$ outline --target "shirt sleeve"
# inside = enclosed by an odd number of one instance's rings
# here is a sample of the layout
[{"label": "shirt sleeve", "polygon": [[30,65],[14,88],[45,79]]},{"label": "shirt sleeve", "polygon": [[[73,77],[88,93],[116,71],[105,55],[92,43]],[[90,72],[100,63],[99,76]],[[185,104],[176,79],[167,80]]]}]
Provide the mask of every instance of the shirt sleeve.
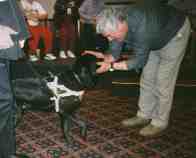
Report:
[{"label": "shirt sleeve", "polygon": [[[148,43],[145,39],[141,38],[142,39],[137,39],[136,41],[132,43],[133,48],[133,52],[135,55],[134,57],[130,57],[127,62],[128,68],[129,70],[136,69],[134,70],[139,71],[139,69],[143,68],[147,62],[150,50],[148,44]],[[141,37],[140,35],[139,38]]]},{"label": "shirt sleeve", "polygon": [[136,69],[134,70],[139,71],[139,69],[143,68],[145,65],[146,64],[149,52],[149,51],[141,49],[134,50],[135,52],[135,56],[131,58],[129,58],[127,62],[128,68],[128,70]]},{"label": "shirt sleeve", "polygon": [[116,60],[119,58],[122,50],[123,42],[119,42],[115,40],[111,41],[109,44],[109,48],[107,52],[112,54],[112,55],[115,59]]}]

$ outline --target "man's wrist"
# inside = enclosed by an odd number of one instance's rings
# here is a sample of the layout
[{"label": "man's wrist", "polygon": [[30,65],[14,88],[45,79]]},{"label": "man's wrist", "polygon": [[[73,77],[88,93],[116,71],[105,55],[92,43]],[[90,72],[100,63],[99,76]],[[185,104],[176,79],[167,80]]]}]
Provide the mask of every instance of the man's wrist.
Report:
[{"label": "man's wrist", "polygon": [[109,71],[111,72],[115,70],[114,67],[114,62],[112,62],[110,63],[110,67]]}]

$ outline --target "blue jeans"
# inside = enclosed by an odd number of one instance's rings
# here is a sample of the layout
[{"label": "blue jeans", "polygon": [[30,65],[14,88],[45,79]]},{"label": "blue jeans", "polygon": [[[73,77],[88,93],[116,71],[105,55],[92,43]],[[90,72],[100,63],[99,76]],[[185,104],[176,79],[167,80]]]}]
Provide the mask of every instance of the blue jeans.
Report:
[{"label": "blue jeans", "polygon": [[10,81],[9,70],[9,61],[5,59],[0,59],[0,158],[9,158],[10,156],[15,154],[15,149],[16,151],[15,144],[15,129],[14,122],[15,106],[15,102],[14,102],[12,90]]}]

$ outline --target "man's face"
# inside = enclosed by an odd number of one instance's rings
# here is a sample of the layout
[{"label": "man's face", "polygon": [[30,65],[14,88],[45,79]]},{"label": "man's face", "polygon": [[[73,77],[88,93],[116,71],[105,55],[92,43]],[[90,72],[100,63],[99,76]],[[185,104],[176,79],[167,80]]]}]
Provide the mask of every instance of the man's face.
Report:
[{"label": "man's face", "polygon": [[103,33],[103,36],[105,37],[110,41],[115,40],[120,41],[120,42],[124,40],[128,31],[128,27],[126,22],[119,22],[117,28],[118,29],[114,32],[110,31],[112,32],[107,31],[109,32]]}]

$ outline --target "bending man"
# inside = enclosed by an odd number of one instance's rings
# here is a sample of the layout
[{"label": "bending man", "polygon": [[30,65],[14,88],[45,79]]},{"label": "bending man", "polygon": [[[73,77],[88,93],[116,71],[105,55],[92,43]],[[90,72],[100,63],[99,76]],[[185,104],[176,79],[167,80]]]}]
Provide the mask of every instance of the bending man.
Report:
[{"label": "bending man", "polygon": [[[104,61],[97,63],[101,66],[97,69],[97,73],[102,73],[108,71],[111,67],[116,70],[131,70],[133,69],[138,70],[143,69],[142,71],[140,85],[139,109],[135,117],[122,121],[123,125],[129,126],[144,125],[149,124],[139,131],[141,136],[152,136],[159,133],[165,129],[168,125],[176,80],[181,62],[184,56],[190,33],[190,22],[182,13],[172,7],[155,0],[148,1],[140,2],[129,7],[127,11],[122,11],[119,9],[106,9],[99,14],[97,18],[97,24],[96,26],[97,32],[107,37],[110,42],[110,54],[103,55],[101,52],[86,51],[83,53],[95,55],[98,58],[104,59]],[[135,58],[131,58],[125,61],[117,62],[121,52],[122,47],[125,43],[127,47],[134,49]]]}]

